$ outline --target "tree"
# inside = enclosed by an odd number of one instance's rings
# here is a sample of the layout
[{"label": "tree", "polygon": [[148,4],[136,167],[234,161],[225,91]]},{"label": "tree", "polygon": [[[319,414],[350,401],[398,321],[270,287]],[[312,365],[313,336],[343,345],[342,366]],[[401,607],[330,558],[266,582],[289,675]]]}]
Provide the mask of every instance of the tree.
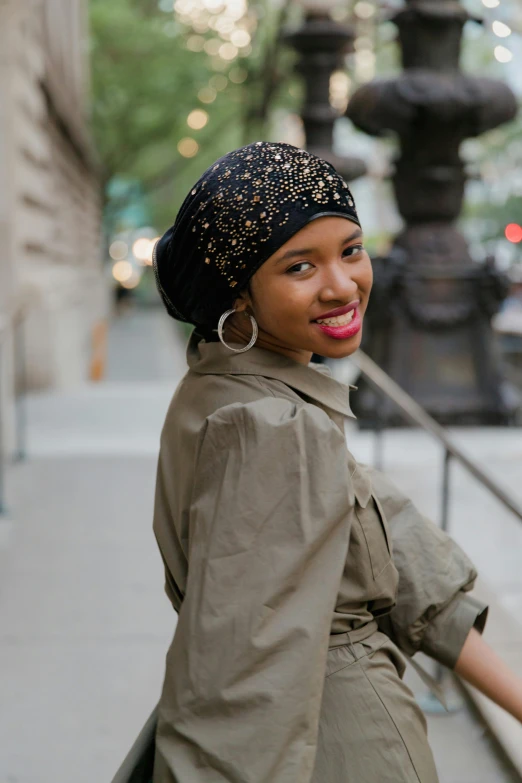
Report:
[{"label": "tree", "polygon": [[[155,226],[161,231],[171,223],[183,197],[197,178],[217,157],[238,146],[268,136],[271,111],[279,105],[292,106],[296,99],[288,94],[288,83],[291,78],[292,54],[283,47],[280,32],[287,20],[291,3],[287,0],[278,8],[268,1],[251,5],[251,12],[263,21],[256,25],[252,37],[252,51],[249,57],[238,57],[228,62],[197,48],[217,34],[211,30],[199,36],[171,12],[167,13],[151,0],[90,0],[92,83],[92,128],[104,168],[105,185],[115,176],[141,182]],[[187,117],[196,108],[208,113],[208,122],[199,130],[188,128]],[[191,157],[181,154],[177,145],[186,137],[196,140],[199,150]]]}]

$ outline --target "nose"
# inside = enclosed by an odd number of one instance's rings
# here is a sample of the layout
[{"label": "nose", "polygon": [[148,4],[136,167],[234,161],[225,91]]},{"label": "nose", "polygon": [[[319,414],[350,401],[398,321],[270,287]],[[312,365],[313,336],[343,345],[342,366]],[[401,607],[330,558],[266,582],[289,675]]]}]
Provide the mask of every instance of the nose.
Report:
[{"label": "nose", "polygon": [[318,296],[320,301],[328,304],[334,302],[333,306],[340,306],[349,302],[357,298],[359,288],[357,282],[352,276],[352,271],[346,261],[333,261],[332,263],[324,265],[320,281],[320,288]]}]

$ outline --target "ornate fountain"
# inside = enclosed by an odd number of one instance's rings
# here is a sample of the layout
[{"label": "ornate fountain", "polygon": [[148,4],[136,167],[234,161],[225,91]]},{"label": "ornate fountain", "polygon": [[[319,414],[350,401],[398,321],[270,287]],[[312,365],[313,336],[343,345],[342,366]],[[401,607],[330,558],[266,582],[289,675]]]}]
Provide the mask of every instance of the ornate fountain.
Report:
[{"label": "ornate fountain", "polygon": [[[375,280],[363,347],[377,363],[439,421],[445,424],[496,424],[509,422],[513,409],[498,369],[490,321],[507,292],[505,277],[497,272],[491,257],[484,264],[472,260],[465,240],[456,225],[464,197],[466,170],[460,155],[461,143],[514,118],[517,110],[515,98],[508,86],[498,80],[468,75],[460,70],[459,61],[464,23],[473,19],[457,0],[407,0],[405,8],[394,16],[402,54],[403,71],[397,78],[371,81],[353,94],[346,113],[356,126],[371,135],[379,136],[392,131],[400,138],[400,152],[394,163],[393,185],[398,207],[405,224],[386,258],[374,259]],[[362,381],[352,403],[362,426],[374,426],[383,419],[392,424],[398,421],[393,410]]]}]

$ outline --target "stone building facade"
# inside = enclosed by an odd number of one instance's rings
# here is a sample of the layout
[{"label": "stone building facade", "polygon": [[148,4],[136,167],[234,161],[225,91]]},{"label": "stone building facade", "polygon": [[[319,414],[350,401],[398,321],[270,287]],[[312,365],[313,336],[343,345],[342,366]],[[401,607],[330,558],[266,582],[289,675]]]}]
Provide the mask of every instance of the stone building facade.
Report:
[{"label": "stone building facade", "polygon": [[101,199],[99,167],[89,135],[87,117],[89,95],[86,0],[0,0],[0,305],[1,343],[0,378],[4,411],[4,440],[11,441],[12,421],[9,411],[16,379],[20,380],[21,334],[25,345],[27,386],[32,389],[61,388],[89,379],[94,337],[104,320],[107,307],[107,293],[102,270]]}]

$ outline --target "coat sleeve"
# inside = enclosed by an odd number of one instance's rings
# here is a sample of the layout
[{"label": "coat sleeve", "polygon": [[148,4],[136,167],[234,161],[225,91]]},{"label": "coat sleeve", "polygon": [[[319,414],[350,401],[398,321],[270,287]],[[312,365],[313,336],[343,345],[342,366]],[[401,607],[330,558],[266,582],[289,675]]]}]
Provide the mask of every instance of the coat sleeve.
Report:
[{"label": "coat sleeve", "polygon": [[477,575],[474,565],[456,542],[417,509],[410,499],[401,493],[385,475],[368,466],[364,466],[369,473],[374,491],[381,503],[391,531],[394,562],[399,573],[399,584],[397,602],[391,613],[379,620],[380,627],[409,656],[420,650],[449,668],[454,668],[465,641],[472,627],[482,632],[486,622],[488,606],[469,594],[474,585]]},{"label": "coat sleeve", "polygon": [[199,448],[190,517],[188,582],[173,643],[167,655],[167,669],[159,717],[154,781],[185,783],[308,783],[312,775],[331,620],[347,553],[352,510],[344,435],[323,410],[311,404],[269,397],[249,404],[234,403],[209,416]]}]

